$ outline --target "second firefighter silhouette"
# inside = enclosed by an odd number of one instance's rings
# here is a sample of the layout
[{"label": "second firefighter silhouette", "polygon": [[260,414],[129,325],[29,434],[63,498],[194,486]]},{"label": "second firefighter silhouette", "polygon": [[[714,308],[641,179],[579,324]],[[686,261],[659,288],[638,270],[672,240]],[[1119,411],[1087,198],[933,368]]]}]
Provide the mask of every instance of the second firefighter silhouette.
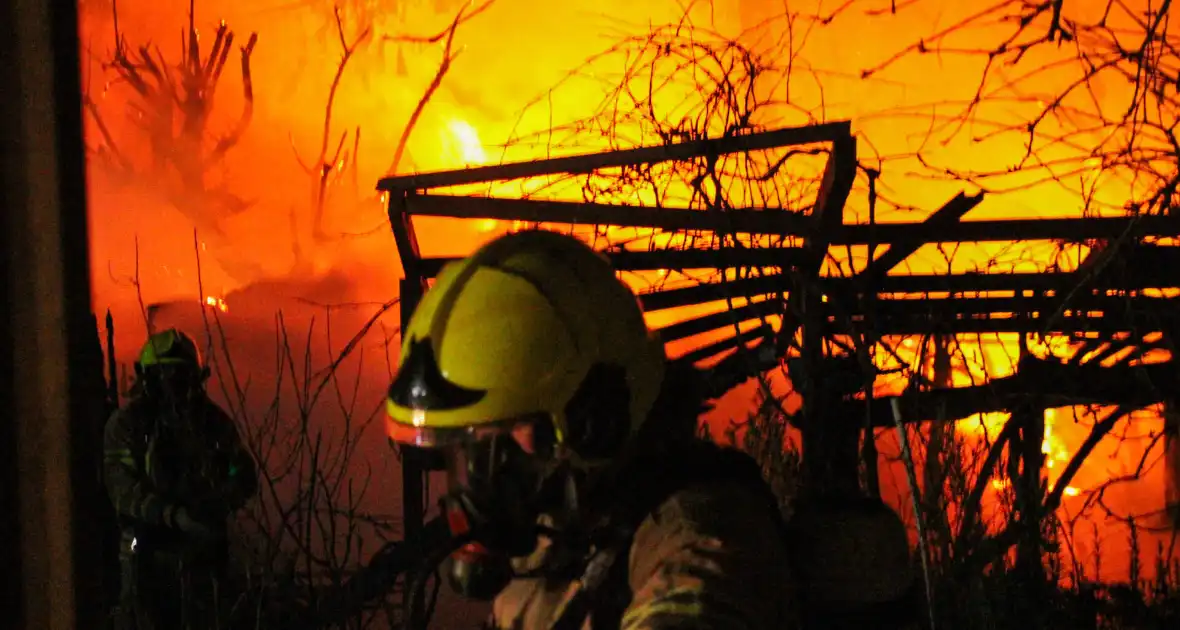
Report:
[{"label": "second firefighter silhouette", "polygon": [[137,377],[131,401],[108,420],[104,436],[104,479],[109,497],[116,507],[123,533],[121,545],[122,585],[118,616],[120,628],[154,629],[199,629],[216,627],[217,591],[225,571],[227,548],[227,521],[257,490],[256,464],[242,444],[232,419],[207,397],[204,385],[209,373],[192,338],[174,328],[152,335],[142,349],[135,367]]}]

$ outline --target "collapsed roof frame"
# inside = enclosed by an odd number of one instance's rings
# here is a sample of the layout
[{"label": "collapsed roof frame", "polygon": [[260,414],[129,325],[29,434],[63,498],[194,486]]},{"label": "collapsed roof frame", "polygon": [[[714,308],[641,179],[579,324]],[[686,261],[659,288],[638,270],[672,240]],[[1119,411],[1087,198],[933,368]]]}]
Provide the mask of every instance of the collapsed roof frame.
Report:
[{"label": "collapsed roof frame", "polygon": [[[1180,237],[1180,216],[961,221],[983,198],[959,194],[923,221],[911,223],[844,224],[842,212],[856,174],[856,143],[849,120],[714,139],[380,179],[377,189],[388,194],[388,214],[405,277],[400,286],[403,327],[427,284],[449,259],[422,255],[411,217],[420,216],[736,233],[799,237],[801,247],[606,252],[618,270],[763,267],[780,269],[765,276],[647,292],[639,297],[648,311],[676,308],[730,297],[787,296],[785,303],[769,300],[679,322],[660,330],[666,340],[681,339],[763,318],[763,325],[692,351],[680,358],[697,363],[728,355],[712,368],[726,376],[716,395],[780,362],[799,329],[803,330],[802,359],[808,366],[823,360],[823,339],[868,326],[874,337],[923,333],[1012,333],[1108,334],[1142,327],[1176,330],[1180,298],[1147,296],[1143,290],[1175,286],[1180,248],[1142,245],[1142,237]],[[585,174],[604,169],[819,143],[831,145],[822,180],[810,215],[754,208],[713,211],[433,194],[432,189],[561,174]],[[1033,240],[1102,241],[1107,249],[1092,252],[1076,271],[1009,274],[980,273],[888,275],[926,243],[1028,241]],[[851,278],[820,277],[820,268],[830,245],[867,245],[874,255],[871,264]],[[407,533],[421,523],[425,497],[422,470],[432,463],[407,454],[402,463]],[[822,436],[809,441],[804,421],[804,452],[814,448],[847,481],[847,439],[839,446],[824,446]],[[922,404],[978,409],[981,389],[936,392]],[[887,424],[889,400],[872,400],[873,424]],[[1136,269],[1131,275],[1112,279],[1109,268],[1116,258]],[[1110,387],[1090,387],[1076,383],[1072,390],[1113,395]],[[783,317],[778,332],[765,325],[764,317],[772,312]],[[823,384],[814,382],[802,388],[804,401],[809,401]],[[1144,405],[1159,401],[1136,389],[1134,403]],[[1008,400],[1027,385],[1008,381]],[[901,293],[923,295],[923,299],[892,299]],[[1009,297],[981,296],[992,292],[1009,292]],[[1074,372],[1055,380],[1068,383]],[[741,348],[754,350],[752,361]]]}]

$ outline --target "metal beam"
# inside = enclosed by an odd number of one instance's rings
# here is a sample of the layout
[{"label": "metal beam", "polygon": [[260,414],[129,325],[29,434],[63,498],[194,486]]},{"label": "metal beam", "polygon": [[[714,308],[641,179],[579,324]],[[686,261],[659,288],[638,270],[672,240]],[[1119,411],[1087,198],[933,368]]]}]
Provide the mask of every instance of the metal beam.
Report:
[{"label": "metal beam", "polygon": [[[1049,290],[1067,292],[1071,286],[1072,274],[1057,273],[1053,274],[980,274],[888,276],[880,281],[878,289],[881,294],[900,293],[910,294],[995,292],[1006,291],[1018,294],[1033,291],[1040,293]],[[639,294],[640,301],[647,311],[663,310],[727,299],[779,295],[790,290],[792,279],[784,274],[774,273],[756,277],[655,290]],[[1073,295],[1075,299],[1105,298],[1105,291],[1118,289],[1132,291],[1159,287],[1166,284],[1161,276],[1175,274],[1169,270],[1160,269],[1153,273],[1145,273],[1120,282],[1098,282],[1088,291]],[[828,295],[841,298],[843,302],[852,304],[858,291],[849,278],[825,278],[820,281]],[[1019,298],[1036,310],[1050,308],[1044,295],[1038,297]],[[933,303],[953,299],[962,304],[980,298],[960,297],[956,298],[922,298],[922,303]],[[1148,297],[1110,296],[1125,304],[1129,300],[1154,300]]]},{"label": "metal beam", "polygon": [[748,342],[761,338],[773,337],[774,331],[771,326],[763,324],[742,333],[720,340],[692,350],[674,359],[687,363],[695,363],[714,358],[724,353],[739,348],[744,348]]},{"label": "metal beam", "polygon": [[[772,208],[745,208],[716,211],[522,199],[508,199],[436,194],[413,194],[407,196],[407,212],[414,216],[431,216],[464,219],[490,219],[577,225],[597,225],[674,230],[731,232],[759,235],[784,235],[805,237],[815,229],[809,215]],[[1079,241],[1117,238],[1125,234],[1137,237],[1180,237],[1180,216],[1152,216],[1133,217],[1014,219],[959,221],[943,225],[921,222],[833,225],[825,227],[830,245],[888,245],[914,242],[937,243],[1037,240]]]},{"label": "metal beam", "polygon": [[[892,304],[887,316],[875,322],[873,327],[879,336],[897,336],[930,333],[933,329],[948,334],[1031,333],[1048,321],[1048,313],[1021,317],[991,317],[985,308],[974,308],[976,316],[959,319],[946,317],[939,308],[922,309],[920,301],[913,304]],[[1132,316],[1090,316],[1071,314],[1055,319],[1049,333],[1058,334],[1102,331],[1111,333],[1153,330],[1180,317],[1180,299],[1158,299],[1156,303],[1142,306],[1143,310],[1154,311]],[[708,315],[671,325],[672,331],[662,332],[666,341],[685,339],[710,330],[715,330],[768,315],[783,315],[781,302],[773,301],[755,303],[763,307],[749,309],[745,307]],[[690,351],[680,358],[694,362],[716,356],[736,346],[732,337]],[[852,333],[849,323],[828,314],[825,333],[837,335]],[[760,327],[742,335],[743,341],[750,341],[765,332]],[[1177,312],[1175,316],[1159,316],[1165,313]],[[1138,356],[1136,351],[1127,360]],[[953,312],[950,306],[943,307]]]},{"label": "metal beam", "polygon": [[776,304],[768,301],[749,304],[719,312],[690,319],[660,328],[657,332],[665,343],[682,339],[686,339],[710,331],[735,326],[743,322],[776,314],[782,310],[781,304]]},{"label": "metal beam", "polygon": [[[980,297],[976,298],[908,299],[883,299],[876,302],[873,316],[886,319],[917,316],[951,320],[990,314],[1037,314],[1046,319],[1054,314],[1061,303],[1054,298],[1036,297]],[[1080,293],[1071,297],[1062,310],[1076,312],[1091,312],[1098,311],[1115,316],[1134,313],[1143,314],[1154,313],[1163,320],[1179,317],[1180,298],[1111,296]],[[848,313],[852,316],[866,317],[867,313],[854,307]]]},{"label": "metal beam", "polygon": [[[1075,278],[1072,273],[964,273],[960,274],[914,274],[886,276],[876,286],[878,294],[980,293],[989,292],[1069,291]],[[655,290],[638,294],[647,310],[659,310],[736,297],[760,296],[787,291],[794,283],[791,278],[768,267],[768,273],[757,277]],[[1140,273],[1116,281],[1099,279],[1092,285],[1095,290],[1124,290],[1131,291],[1166,288],[1177,284],[1174,268],[1160,266],[1144,268]],[[853,278],[826,277],[817,280],[827,295],[855,296],[862,291]],[[434,277],[446,263],[458,259],[446,257],[427,257],[419,261],[420,271],[425,278]],[[678,268],[674,266],[662,267],[655,263],[675,259],[659,256],[645,260],[640,256],[638,269]],[[699,254],[683,255],[692,258]]]},{"label": "metal beam", "polygon": [[856,139],[850,133],[850,129],[845,134],[833,138],[833,145],[827,161],[816,198],[813,214],[823,228],[819,237],[824,241],[824,248],[831,239],[826,236],[830,229],[843,224],[843,210],[855,179],[856,169]]},{"label": "metal beam", "polygon": [[1174,378],[1176,366],[1171,362],[1147,365],[1110,367],[1078,366],[1037,359],[1025,359],[1013,376],[993,379],[982,385],[908,393],[901,396],[875,398],[870,401],[850,400],[840,403],[837,418],[864,418],[866,403],[873,423],[877,427],[892,426],[891,400],[901,400],[904,421],[916,422],[934,419],[940,414],[949,419],[965,418],[974,414],[1008,410],[1033,396],[1040,398],[1049,406],[1062,406],[1078,404],[1126,404],[1137,408],[1161,402]]},{"label": "metal beam", "polygon": [[[1076,278],[1073,273],[963,273],[950,275],[933,274],[891,275],[882,279],[876,289],[878,293],[962,293],[1008,291],[1022,292],[1031,291],[1070,291]],[[1116,282],[1100,279],[1093,284],[1093,288],[1135,290],[1175,286],[1177,281],[1175,272],[1170,269],[1156,268],[1145,268],[1135,275],[1120,279]],[[851,278],[826,278],[821,280],[826,292],[853,295],[860,290]]]},{"label": "metal beam", "polygon": [[[415,278],[421,281],[437,274],[437,269],[425,274],[421,268],[422,257],[411,217],[407,210],[406,194],[396,193],[389,193],[388,198],[388,206],[387,213],[405,278]],[[398,306],[404,311],[407,307],[404,301]],[[408,307],[412,309],[417,304],[413,304]]]},{"label": "metal beam", "polygon": [[651,251],[634,251],[626,250],[605,252],[615,269],[620,271],[708,269],[762,268],[767,269],[793,268],[803,263],[805,254],[801,248],[756,249],[727,247],[714,249],[675,249]]},{"label": "metal beam", "polygon": [[[1090,333],[1115,334],[1152,330],[1159,325],[1130,318],[1092,318],[1067,316],[1054,319],[1051,326],[1045,327],[1047,319],[1039,317],[1019,318],[985,318],[956,320],[948,322],[932,318],[918,317],[873,323],[878,336],[896,336],[929,334],[934,328],[946,335],[965,334],[991,334],[1014,333],[1028,334],[1044,332],[1053,335],[1061,334]],[[843,322],[830,321],[826,333],[832,335],[842,335],[857,332]]]},{"label": "metal beam", "polygon": [[757,151],[780,147],[829,142],[848,135],[851,128],[849,120],[823,124],[774,130],[752,134],[588,154],[440,172],[388,177],[380,179],[376,189],[389,192],[419,190],[557,174],[576,174],[592,172],[596,170],[642,164],[649,164],[742,152]]},{"label": "metal beam", "polygon": [[1022,241],[1048,240],[1081,241],[1116,237],[1126,234],[1138,237],[1167,237],[1180,236],[1180,217],[1168,216],[1144,216],[1140,217],[1067,218],[1038,218],[964,221],[942,226],[919,223],[888,223],[844,225],[833,228],[830,241],[834,244],[868,244],[872,235],[874,242],[881,245],[914,240],[931,243]]},{"label": "metal beam", "polygon": [[[719,248],[715,249],[673,249],[650,251],[615,250],[603,252],[617,271],[639,271],[705,269],[763,268],[769,270],[794,267],[807,260],[801,248],[758,249],[748,248]],[[427,257],[419,261],[421,271],[428,277],[436,275],[444,265],[458,259],[449,257]]]},{"label": "metal beam", "polygon": [[[1132,344],[1128,342],[1107,342],[1106,346],[1089,358],[1085,363],[1100,363],[1131,347]],[[1130,355],[1129,353],[1120,359],[1116,364],[1126,364]],[[1085,358],[1085,355],[1078,353],[1081,358]],[[1080,364],[1080,361],[1073,363]],[[1084,354],[1090,354],[1089,352]]]},{"label": "metal beam", "polygon": [[707,283],[681,287],[654,290],[638,294],[645,311],[649,312],[742,297],[760,296],[787,291],[792,284],[789,277],[780,273],[773,273],[754,277],[743,278],[721,282]]},{"label": "metal beam", "polygon": [[[924,245],[928,242],[912,235],[908,239],[893,241],[884,253],[873,260],[856,277],[871,286],[877,282]],[[974,196],[968,196],[961,192],[923,221],[922,225],[928,229],[944,229],[958,223],[962,217],[977,206],[983,199],[982,193]]]},{"label": "metal beam", "polygon": [[831,241],[835,244],[867,244],[871,233],[876,235],[875,243],[882,244],[913,240],[935,243],[1050,240],[1081,241],[1115,237],[1125,234],[1141,237],[1149,236],[1162,237],[1180,236],[1180,217],[1164,216],[1144,216],[1140,217],[1067,218],[1039,218],[962,221],[946,226],[928,225],[921,223],[878,223],[874,227],[866,224],[848,225],[835,228]]},{"label": "metal beam", "polygon": [[662,208],[594,203],[421,194],[408,196],[406,209],[411,215],[468,219],[487,219],[575,225],[603,225],[672,231],[705,231],[727,233],[800,235],[809,231],[811,223],[805,214],[774,208],[751,208],[710,211],[681,208]]}]

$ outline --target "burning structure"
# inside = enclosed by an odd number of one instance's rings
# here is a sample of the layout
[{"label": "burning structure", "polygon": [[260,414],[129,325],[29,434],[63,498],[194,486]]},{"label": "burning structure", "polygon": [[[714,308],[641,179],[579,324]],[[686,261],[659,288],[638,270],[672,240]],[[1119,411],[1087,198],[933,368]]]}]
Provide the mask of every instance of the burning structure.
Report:
[{"label": "burning structure", "polygon": [[[1016,545],[1018,564],[1040,572],[1044,548],[1037,523],[1080,490],[1070,484],[1087,457],[1125,415],[1142,408],[1164,406],[1165,424],[1146,451],[1162,441],[1168,480],[1166,495],[1158,498],[1157,523],[1176,518],[1179,445],[1170,391],[1176,368],[1170,359],[1145,363],[1146,355],[1169,348],[1176,324],[1175,249],[1152,241],[1180,235],[1180,222],[1169,216],[1048,220],[962,221],[984,198],[959,194],[922,222],[848,225],[838,220],[853,182],[855,145],[848,122],[611,152],[383,179],[378,188],[389,195],[389,216],[406,276],[401,288],[403,319],[446,258],[425,256],[417,241],[412,216],[437,216],[563,229],[608,242],[605,252],[620,272],[669,274],[689,270],[714,270],[712,280],[648,289],[640,298],[648,312],[725,302],[726,309],[678,321],[658,329],[667,343],[699,339],[704,333],[720,333],[720,339],[683,350],[677,360],[704,368],[715,397],[784,363],[803,400],[789,421],[802,432],[804,480],[822,486],[857,488],[864,469],[878,494],[877,429],[924,421],[942,422],[1005,411],[1009,417],[988,440],[986,457],[959,509],[958,570],[968,572],[990,565]],[[695,209],[495,198],[437,193],[440,189],[531,177],[586,175],[602,169],[645,169],[665,161],[700,162],[711,170],[729,154],[795,149],[808,144],[828,144],[822,182],[808,213],[707,204]],[[1021,242],[1032,239],[1091,244],[1074,269],[1032,273],[889,274],[920,248],[931,243]],[[1020,340],[1015,374],[966,387],[951,387],[948,338],[1008,334]],[[894,355],[915,334],[934,347],[932,377],[916,372],[902,393],[878,397],[878,382],[886,372],[871,356]],[[1110,407],[1048,485],[1043,473],[1061,462],[1051,437],[1056,408],[1096,405]],[[1006,526],[974,549],[960,548],[971,530],[981,528],[984,494],[990,487],[1013,488],[1015,510]],[[420,521],[426,505],[421,478],[424,462],[408,456],[402,466],[407,525]],[[867,260],[851,274],[840,276],[824,263],[835,257],[830,248],[867,247]],[[1036,356],[1029,341],[1052,335],[1071,340],[1072,352],[1063,357]],[[612,230],[646,234],[638,248],[608,241]],[[1087,490],[1087,501],[1101,501],[1105,486]],[[681,243],[681,247],[657,248],[658,241]]]},{"label": "burning structure", "polygon": [[[1086,565],[1104,537],[1120,538],[1131,515],[1157,514],[1175,500],[1175,422],[1171,407],[1175,288],[1174,151],[1167,148],[1166,122],[1084,117],[1064,94],[1077,77],[1027,74],[979,87],[956,80],[980,68],[932,58],[936,46],[989,58],[1018,54],[1037,69],[1101,58],[1115,76],[1150,62],[1149,74],[1174,74],[1172,40],[1160,23],[1123,18],[1152,54],[1118,55],[1088,5],[1056,16],[1053,3],[998,2],[981,15],[1027,14],[1011,44],[1002,23],[958,41],[951,30],[905,16],[920,1],[896,8],[853,2],[839,15],[748,0],[651,9],[650,24],[602,26],[619,32],[617,42],[579,66],[599,45],[577,25],[575,9],[502,2],[432,11],[410,2],[383,16],[379,2],[320,7],[299,19],[218,6],[228,23],[259,31],[259,44],[235,51],[215,27],[214,53],[204,57],[184,46],[186,66],[220,68],[230,54],[241,56],[244,91],[222,90],[191,139],[225,160],[190,163],[176,180],[91,163],[97,303],[115,305],[117,321],[138,322],[140,302],[180,300],[232,326],[239,364],[271,342],[275,305],[282,303],[288,323],[330,303],[389,303],[399,282],[405,312],[446,259],[464,253],[496,231],[531,225],[571,231],[604,250],[637,290],[675,358],[708,372],[717,401],[713,426],[745,415],[755,394],[769,402],[801,437],[808,478],[822,484],[862,484],[907,506],[913,498],[923,505],[920,539],[964,568],[996,560],[1015,544],[1024,567],[1058,555],[1029,533],[1031,524],[1096,513],[1104,534],[1070,533],[1068,563]],[[129,100],[113,85],[105,101],[92,89],[91,142],[151,162],[151,135],[109,113]],[[189,24],[187,42],[197,42],[201,22],[124,2],[120,30],[146,42],[164,25]],[[404,500],[407,527],[419,521],[428,498],[419,461],[407,456],[402,478],[382,488],[389,500]],[[1152,91],[1095,77],[1101,103],[1130,100],[1168,113],[1176,98],[1164,81]],[[1087,54],[1042,53],[1045,34],[1069,34]],[[111,20],[104,6],[90,18],[91,60]],[[922,43],[911,47],[875,35],[886,21]],[[382,351],[396,338],[390,328],[357,342]],[[544,58],[503,44],[515,36],[549,52]],[[357,183],[412,170],[425,174],[385,177],[376,195]],[[528,63],[537,79],[494,69]],[[279,380],[268,356],[251,373]],[[1162,518],[1139,519],[1134,527],[1167,529]],[[521,90],[541,95],[518,115]],[[382,364],[370,376],[374,392],[389,373]],[[361,380],[363,368],[332,359],[323,368],[347,365]],[[193,184],[176,204],[174,182]],[[894,175],[925,172],[917,184]],[[288,347],[283,364],[302,362]],[[901,442],[915,445],[904,462]]]}]

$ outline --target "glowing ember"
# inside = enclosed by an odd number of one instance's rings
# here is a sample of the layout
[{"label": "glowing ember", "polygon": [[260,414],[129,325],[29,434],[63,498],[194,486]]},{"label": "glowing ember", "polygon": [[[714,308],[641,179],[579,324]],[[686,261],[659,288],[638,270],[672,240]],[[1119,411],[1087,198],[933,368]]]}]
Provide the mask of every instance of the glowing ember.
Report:
[{"label": "glowing ember", "polygon": [[[991,480],[990,485],[993,490],[1002,491],[1010,488],[1011,484],[1010,480],[1006,479],[997,478]],[[1063,491],[1063,496],[1070,497],[1074,497],[1080,495],[1081,491],[1079,488],[1072,486],[1067,486]]]},{"label": "glowing ember", "polygon": [[223,299],[212,296],[207,296],[204,301],[207,306],[214,307],[223,312],[228,312],[228,307],[226,303]]}]

